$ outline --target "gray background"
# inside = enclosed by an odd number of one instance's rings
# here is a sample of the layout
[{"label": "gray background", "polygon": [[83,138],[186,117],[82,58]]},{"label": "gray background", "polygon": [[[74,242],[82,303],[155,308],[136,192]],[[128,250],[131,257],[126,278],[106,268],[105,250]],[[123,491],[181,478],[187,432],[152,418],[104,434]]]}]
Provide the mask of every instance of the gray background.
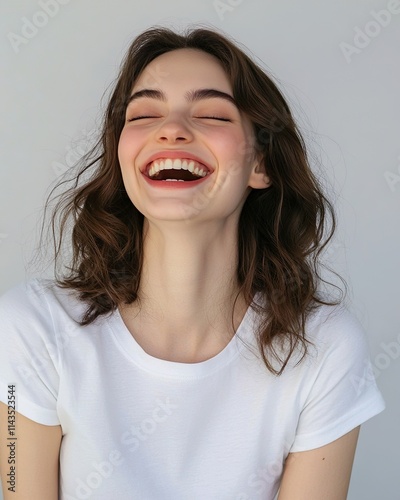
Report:
[{"label": "gray background", "polygon": [[[0,179],[0,293],[36,272],[29,266],[45,197],[58,175],[74,162],[88,147],[92,132],[100,121],[102,96],[115,77],[122,57],[133,37],[146,28],[158,24],[178,29],[194,23],[217,28],[239,40],[275,77],[291,104],[309,144],[323,165],[329,184],[329,192],[339,214],[339,230],[326,258],[350,283],[350,307],[363,324],[368,335],[374,368],[387,405],[386,411],[363,425],[353,471],[349,500],[399,499],[399,420],[400,344],[398,274],[400,253],[399,216],[400,201],[399,84],[400,14],[381,14],[377,22],[375,13],[400,5],[397,1],[338,0],[334,2],[282,0],[224,0],[217,2],[210,0],[135,1],[75,0],[60,0],[57,13],[53,0],[19,2],[2,2],[0,19],[1,101],[2,113]],[[46,2],[53,3],[53,16],[42,15]],[[27,31],[30,21],[40,26]]]}]

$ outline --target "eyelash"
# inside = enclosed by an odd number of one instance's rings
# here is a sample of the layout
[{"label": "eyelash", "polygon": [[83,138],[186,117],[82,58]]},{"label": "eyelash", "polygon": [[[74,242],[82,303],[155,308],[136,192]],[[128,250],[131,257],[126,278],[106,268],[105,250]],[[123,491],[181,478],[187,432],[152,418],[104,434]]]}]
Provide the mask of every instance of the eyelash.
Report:
[{"label": "eyelash", "polygon": [[[200,117],[196,117],[194,118],[207,119],[212,119],[226,122],[230,122],[232,121],[231,119],[213,116],[204,116]],[[126,121],[130,122],[142,119],[151,118],[158,118],[154,116],[140,116],[132,118],[131,118]]]},{"label": "eyelash", "polygon": [[152,118],[157,118],[153,116],[137,116],[139,117],[134,117],[127,120],[129,122],[141,119]]},{"label": "eyelash", "polygon": [[229,122],[233,121],[227,118],[218,117],[214,116],[203,116],[201,117],[197,117],[195,118],[209,119],[213,119],[228,122]]}]

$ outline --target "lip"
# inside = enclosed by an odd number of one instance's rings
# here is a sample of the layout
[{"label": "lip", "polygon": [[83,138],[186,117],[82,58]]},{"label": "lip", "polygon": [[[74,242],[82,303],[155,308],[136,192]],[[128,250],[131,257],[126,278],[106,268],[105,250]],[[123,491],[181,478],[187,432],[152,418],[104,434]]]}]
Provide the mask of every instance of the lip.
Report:
[{"label": "lip", "polygon": [[[193,160],[201,164],[208,170],[208,174],[206,177],[214,171],[212,167],[201,158],[187,151],[177,150],[164,150],[156,153],[149,157],[144,164],[140,169],[141,173],[148,177],[148,173],[150,164],[154,161],[158,159],[168,159],[166,158],[175,159],[184,159]],[[190,181],[193,183],[198,181]],[[154,182],[159,182],[158,180]]]}]

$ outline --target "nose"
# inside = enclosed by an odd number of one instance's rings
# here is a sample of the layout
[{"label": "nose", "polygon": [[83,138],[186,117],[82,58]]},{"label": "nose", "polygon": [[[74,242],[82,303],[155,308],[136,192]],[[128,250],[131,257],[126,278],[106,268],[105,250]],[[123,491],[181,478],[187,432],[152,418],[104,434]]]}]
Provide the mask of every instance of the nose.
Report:
[{"label": "nose", "polygon": [[193,135],[191,130],[184,118],[180,116],[175,115],[164,119],[157,132],[157,141],[164,143],[189,142],[193,139]]}]

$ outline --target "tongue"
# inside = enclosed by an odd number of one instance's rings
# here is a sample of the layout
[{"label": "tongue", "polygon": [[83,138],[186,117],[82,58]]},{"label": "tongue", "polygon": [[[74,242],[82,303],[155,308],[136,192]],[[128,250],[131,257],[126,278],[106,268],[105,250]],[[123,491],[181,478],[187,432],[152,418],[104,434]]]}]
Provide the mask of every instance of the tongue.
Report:
[{"label": "tongue", "polygon": [[164,169],[157,173],[152,179],[155,180],[161,180],[174,179],[188,181],[193,181],[198,179],[201,177],[191,173],[190,171],[182,169],[181,170],[171,169]]}]

